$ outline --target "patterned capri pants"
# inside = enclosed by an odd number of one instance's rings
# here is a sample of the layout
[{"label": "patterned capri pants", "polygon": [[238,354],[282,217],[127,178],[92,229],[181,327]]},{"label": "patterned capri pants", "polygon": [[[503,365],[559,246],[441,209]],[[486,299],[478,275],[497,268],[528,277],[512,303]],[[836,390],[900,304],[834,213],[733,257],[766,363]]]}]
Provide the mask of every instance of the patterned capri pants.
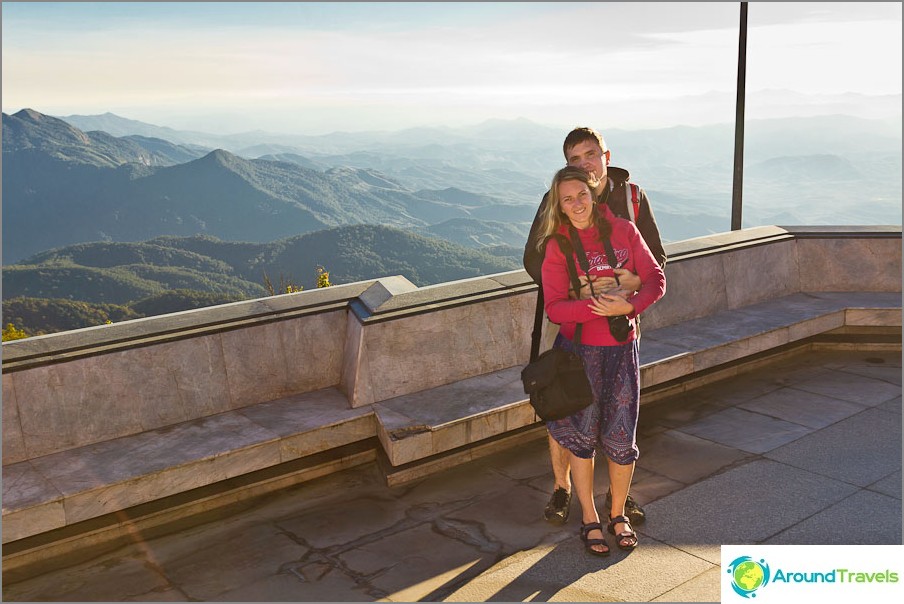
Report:
[{"label": "patterned capri pants", "polygon": [[[640,383],[638,341],[634,340],[621,345],[605,346],[580,345],[579,353],[583,360],[593,394],[593,404],[563,419],[547,421],[548,432],[558,443],[578,457],[588,459],[594,457],[597,449],[602,450],[608,458],[620,465],[626,465],[638,460],[639,450],[636,443],[636,432],[638,419]],[[559,334],[552,347],[573,351],[575,347],[571,341]]]}]

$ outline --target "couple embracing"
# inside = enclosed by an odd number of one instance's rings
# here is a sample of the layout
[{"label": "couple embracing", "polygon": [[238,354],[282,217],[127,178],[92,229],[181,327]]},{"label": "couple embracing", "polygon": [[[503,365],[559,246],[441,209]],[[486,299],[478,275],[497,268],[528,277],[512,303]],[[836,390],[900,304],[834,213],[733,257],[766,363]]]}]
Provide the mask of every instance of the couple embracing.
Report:
[{"label": "couple embracing", "polygon": [[[611,154],[602,136],[591,128],[576,128],[566,136],[563,148],[567,166],[557,171],[534,219],[524,255],[524,265],[531,277],[541,285],[540,299],[549,321],[560,326],[552,347],[576,352],[582,359],[592,392],[592,404],[562,419],[546,421],[555,482],[554,491],[544,513],[547,521],[563,524],[567,521],[573,492],[578,498],[582,515],[580,536],[589,554],[608,555],[610,551],[594,498],[594,468],[596,452],[601,450],[606,458],[610,488],[607,495],[605,528],[619,548],[632,551],[639,542],[633,525],[643,521],[644,512],[628,494],[639,453],[636,442],[640,390],[639,315],[665,294],[665,256],[655,219],[644,191],[628,181],[627,171],[608,166]],[[587,268],[579,274],[580,291],[571,288],[566,253],[586,255],[577,262]],[[631,327],[627,339],[619,340],[610,328],[609,317],[626,316]],[[572,245],[564,253],[554,236],[565,235]],[[581,328],[580,345],[572,343],[579,324]],[[609,261],[607,245],[614,254],[614,262]]]}]

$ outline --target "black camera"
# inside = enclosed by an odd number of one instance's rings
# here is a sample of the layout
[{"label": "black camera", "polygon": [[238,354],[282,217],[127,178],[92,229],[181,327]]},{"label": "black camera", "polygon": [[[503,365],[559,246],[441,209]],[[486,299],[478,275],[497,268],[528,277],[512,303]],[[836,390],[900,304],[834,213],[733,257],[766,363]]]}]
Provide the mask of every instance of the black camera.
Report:
[{"label": "black camera", "polygon": [[614,338],[622,343],[627,340],[633,328],[626,315],[619,315],[617,316],[611,316],[607,317],[610,331]]}]

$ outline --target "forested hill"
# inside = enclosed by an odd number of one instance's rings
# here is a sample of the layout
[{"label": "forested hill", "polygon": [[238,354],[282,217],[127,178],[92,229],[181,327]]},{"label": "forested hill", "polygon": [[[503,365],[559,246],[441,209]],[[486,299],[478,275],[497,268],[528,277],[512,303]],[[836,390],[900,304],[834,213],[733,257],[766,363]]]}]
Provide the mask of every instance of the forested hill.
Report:
[{"label": "forested hill", "polygon": [[[521,248],[501,246],[479,250],[385,226],[356,225],[329,229],[262,244],[225,241],[208,236],[178,237],[165,236],[139,243],[98,242],[79,244],[44,252],[3,268],[4,320],[35,335],[98,324],[99,318],[117,320],[269,295],[265,282],[269,279],[276,293],[289,284],[309,290],[316,287],[318,265],[325,268],[333,285],[400,274],[420,286],[513,270],[521,267]],[[73,301],[84,303],[74,308]]]}]

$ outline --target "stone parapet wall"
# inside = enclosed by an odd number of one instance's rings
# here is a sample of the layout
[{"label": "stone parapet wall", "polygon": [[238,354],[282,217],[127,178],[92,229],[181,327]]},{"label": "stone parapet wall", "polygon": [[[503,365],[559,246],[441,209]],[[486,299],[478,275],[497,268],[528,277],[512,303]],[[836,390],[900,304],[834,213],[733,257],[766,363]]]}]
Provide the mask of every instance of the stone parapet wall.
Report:
[{"label": "stone parapet wall", "polygon": [[[330,387],[346,395],[349,407],[360,407],[527,363],[537,288],[522,269],[496,275],[419,288],[400,276],[202,309],[3,343],[3,465]],[[668,244],[667,297],[644,314],[643,329],[656,329],[799,292],[901,291],[901,228],[897,227],[761,227]]]}]

